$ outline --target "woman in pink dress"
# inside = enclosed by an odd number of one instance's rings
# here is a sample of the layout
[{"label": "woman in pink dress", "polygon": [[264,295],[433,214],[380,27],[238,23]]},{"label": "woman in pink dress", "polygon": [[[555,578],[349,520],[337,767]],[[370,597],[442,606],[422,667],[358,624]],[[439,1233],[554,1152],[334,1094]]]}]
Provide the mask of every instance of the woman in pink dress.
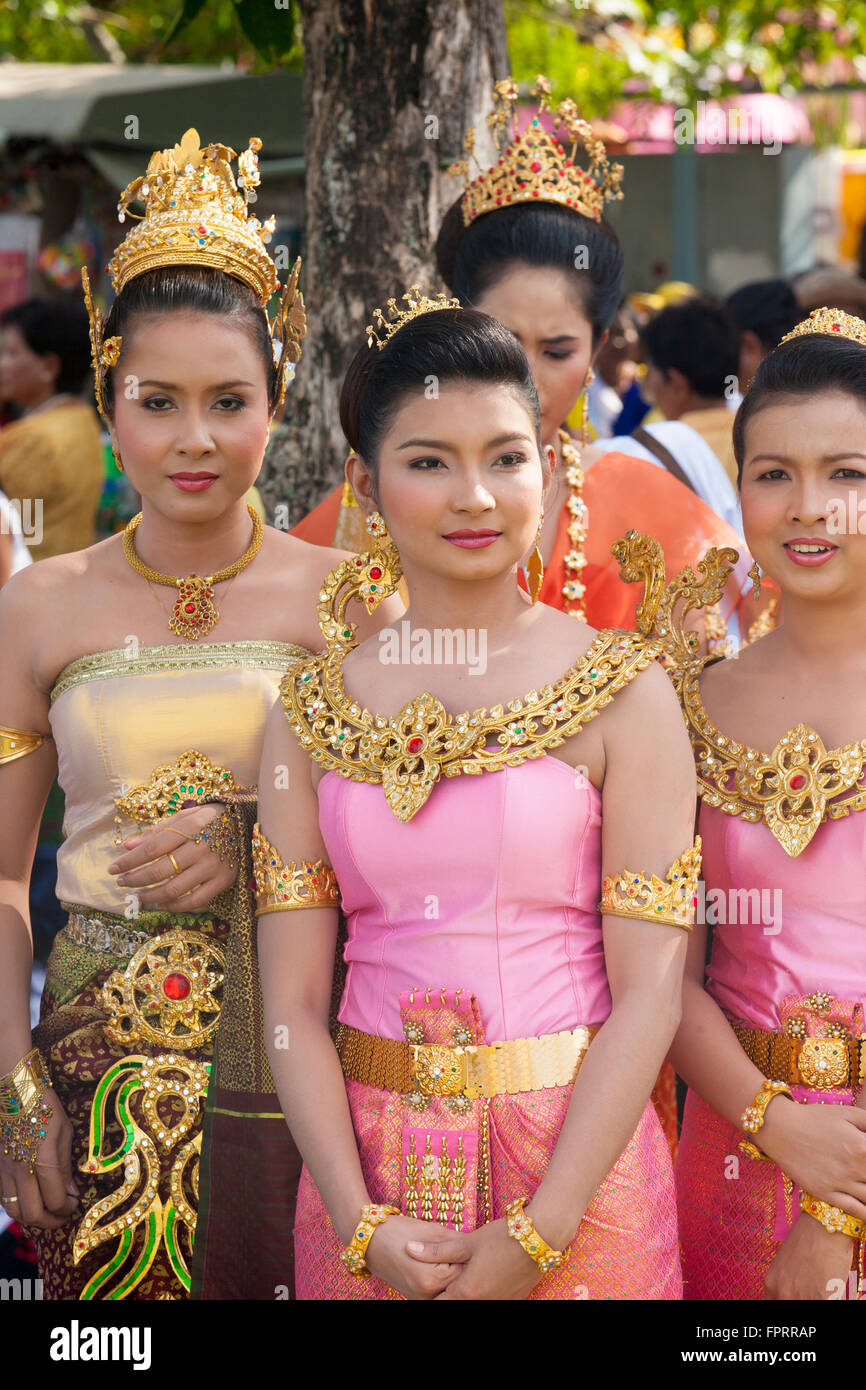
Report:
[{"label": "woman in pink dress", "polygon": [[[289,669],[265,739],[255,862],[261,972],[270,1061],[284,1111],[305,1161],[296,1226],[297,1292],[302,1299],[677,1299],[681,1288],[670,1155],[649,1095],[679,1017],[682,965],[699,855],[692,843],[694,778],[676,700],[654,658],[659,645],[634,632],[593,629],[531,599],[517,584],[517,565],[532,547],[554,459],[540,444],[538,402],[525,355],[514,337],[488,316],[410,293],[403,308],[381,318],[346,376],[340,414],[352,451],[352,482],[375,540],[370,553],[344,562],[323,587],[320,613],[326,652]],[[356,644],[345,604],[353,596],[371,610],[403,569],[410,601],[405,618],[382,639]],[[327,1026],[339,901],[347,918],[346,977],[333,1039]]]},{"label": "woman in pink dress", "polygon": [[[707,666],[674,640],[669,645],[682,661],[677,677],[697,767],[705,884],[697,920],[712,923],[712,947],[705,978],[705,927],[697,928],[689,942],[683,1019],[671,1057],[690,1087],[676,1170],[686,1299],[819,1299],[857,1296],[856,1263],[866,1216],[866,1143],[864,1011],[866,1004],[866,817],[859,814],[866,806],[866,540],[856,521],[866,508],[866,323],[825,308],[800,325],[760,366],[736,420],[735,435],[745,531],[750,551],[782,591],[785,623],[734,659]],[[669,639],[674,594],[670,590],[656,629]],[[710,582],[685,601],[713,601]]]}]

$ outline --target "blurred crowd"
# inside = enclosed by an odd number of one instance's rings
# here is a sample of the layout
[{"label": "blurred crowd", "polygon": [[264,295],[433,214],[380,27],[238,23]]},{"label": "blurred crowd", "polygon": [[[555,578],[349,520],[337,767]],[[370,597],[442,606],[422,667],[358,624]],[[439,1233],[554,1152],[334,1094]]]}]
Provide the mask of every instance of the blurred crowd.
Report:
[{"label": "blurred crowd", "polygon": [[775,278],[746,283],[722,300],[703,293],[698,287],[675,280],[660,285],[653,292],[630,294],[621,306],[609,336],[595,364],[595,377],[589,391],[589,416],[595,440],[594,456],[613,450],[645,458],[665,468],[697,494],[739,533],[743,534],[736,488],[736,468],[731,441],[735,412],[762,358],[815,307],[834,307],[862,317],[866,314],[866,279],[833,266],[820,266],[792,278]]}]

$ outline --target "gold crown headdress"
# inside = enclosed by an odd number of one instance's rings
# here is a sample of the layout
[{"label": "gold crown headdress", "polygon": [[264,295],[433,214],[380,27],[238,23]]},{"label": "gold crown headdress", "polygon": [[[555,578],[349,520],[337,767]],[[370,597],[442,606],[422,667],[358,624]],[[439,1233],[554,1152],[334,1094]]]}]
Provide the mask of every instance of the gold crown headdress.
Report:
[{"label": "gold crown headdress", "polygon": [[866,322],[855,316],[834,308],[822,307],[814,310],[790,332],[780,340],[780,344],[794,338],[815,334],[833,334],[845,337],[866,346]]},{"label": "gold crown headdress", "polygon": [[455,298],[450,299],[443,293],[438,294],[433,300],[421,294],[420,286],[412,285],[402,298],[406,305],[405,310],[399,307],[395,298],[390,298],[386,304],[386,311],[375,309],[373,315],[376,325],[383,332],[381,337],[372,324],[366,326],[367,346],[373,348],[374,342],[380,351],[393,335],[408,322],[421,315],[441,310],[462,307],[459,300]]},{"label": "gold crown headdress", "polygon": [[[590,124],[579,117],[575,104],[569,97],[554,108],[550,99],[550,81],[538,75],[531,93],[539,103],[536,115],[522,134],[517,131],[516,105],[519,93],[512,77],[496,82],[493,93],[494,110],[486,119],[500,158],[489,169],[483,170],[474,155],[475,131],[470,127],[463,142],[468,158],[451,164],[448,173],[463,176],[465,184],[462,207],[464,225],[468,225],[479,216],[511,204],[536,201],[564,205],[593,220],[600,221],[606,201],[621,199],[622,165],[609,163],[603,141],[594,136]],[[584,170],[574,162],[578,144],[589,154],[590,165]],[[572,142],[568,153],[556,139],[555,130],[562,125]],[[540,116],[548,111],[554,119],[554,133],[547,133]],[[479,174],[470,180],[470,158],[474,160]]]},{"label": "gold crown headdress", "polygon": [[[254,291],[263,309],[280,286],[275,266],[265,247],[275,228],[273,216],[262,223],[248,212],[260,180],[257,154],[262,142],[255,137],[240,155],[225,145],[211,144],[202,149],[196,129],[188,129],[177,146],[153,153],[145,174],[132,181],[120,194],[118,218],[122,224],[136,199],[144,204],[145,212],[114,253],[108,271],[116,294],[133,278],[157,267],[182,265],[216,268],[242,281]],[[304,302],[298,286],[299,258],[282,292],[277,310],[269,324],[278,378],[278,399],[283,400],[292,365],[300,359],[300,343],[306,329]],[[86,269],[81,273],[90,321],[97,404],[105,416],[102,388],[106,372],[118,362],[121,338],[102,339],[102,323],[93,305]],[[237,183],[230,161],[238,157]]]}]

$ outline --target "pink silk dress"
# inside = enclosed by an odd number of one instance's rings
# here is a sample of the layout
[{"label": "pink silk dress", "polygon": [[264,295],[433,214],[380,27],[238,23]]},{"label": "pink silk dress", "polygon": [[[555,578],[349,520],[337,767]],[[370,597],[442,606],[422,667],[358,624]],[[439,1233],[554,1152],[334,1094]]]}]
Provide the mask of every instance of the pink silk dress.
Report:
[{"label": "pink silk dress", "polygon": [[[549,755],[501,771],[442,780],[411,821],[401,825],[388,808],[381,786],[352,782],[328,771],[319,784],[320,827],[338,879],[347,921],[347,975],[339,1021],[382,1037],[403,1040],[405,1023],[423,1024],[427,1041],[451,1043],[455,1023],[468,1029],[477,1043],[534,1036],[604,1022],[611,1009],[599,914],[602,798],[581,773]],[[571,1097],[571,1085],[473,1101],[467,1114],[454,1114],[439,1096],[423,1111],[412,1110],[408,1097],[348,1079],[347,1090],[370,1200],[407,1209],[407,1154],[447,1155],[452,1167],[458,1148],[466,1171],[459,1208],[437,1197],[436,1219],[465,1231],[502,1216],[509,1201],[534,1192],[547,1167]],[[539,1280],[531,1299],[677,1299],[682,1294],[670,1154],[652,1103],[648,1104],[633,1136],[587,1210],[564,1266]],[[338,1258],[341,1246],[310,1174],[303,1170],[295,1229],[298,1299],[388,1299],[400,1296],[375,1277],[363,1280],[349,1275]]]},{"label": "pink silk dress", "polygon": [[[822,824],[798,857],[788,857],[764,823],[749,823],[702,802],[699,816],[705,888],[723,890],[707,974],[708,991],[731,1021],[766,1031],[783,1031],[797,1018],[807,1037],[862,1035],[866,988],[866,816],[858,813]],[[736,1148],[743,1134],[691,1091],[687,1099],[676,1169],[685,1298],[695,1300],[762,1299],[766,1273],[798,1210],[796,1187],[787,1199],[776,1164],[751,1160]],[[816,1090],[799,1085],[791,1088],[799,1103],[852,1104],[856,1095],[850,1086]]]}]

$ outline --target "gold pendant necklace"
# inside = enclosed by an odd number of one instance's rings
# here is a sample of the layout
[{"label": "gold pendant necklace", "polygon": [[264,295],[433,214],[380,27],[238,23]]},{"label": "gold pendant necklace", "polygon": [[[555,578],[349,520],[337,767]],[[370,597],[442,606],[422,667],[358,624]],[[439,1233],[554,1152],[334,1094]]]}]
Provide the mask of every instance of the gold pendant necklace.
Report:
[{"label": "gold pendant necklace", "polygon": [[136,554],[134,538],[143,514],[139,513],[130,520],[123,533],[123,553],[130,566],[150,583],[154,583],[178,589],[178,594],[169,623],[170,629],[185,641],[196,641],[208,634],[218,622],[220,615],[213,602],[214,585],[233,578],[249,565],[261,547],[264,529],[262,521],[248,504],[247,509],[253,525],[253,534],[249,547],[236,562],[211,575],[178,577],[159,572],[144,564]]}]

